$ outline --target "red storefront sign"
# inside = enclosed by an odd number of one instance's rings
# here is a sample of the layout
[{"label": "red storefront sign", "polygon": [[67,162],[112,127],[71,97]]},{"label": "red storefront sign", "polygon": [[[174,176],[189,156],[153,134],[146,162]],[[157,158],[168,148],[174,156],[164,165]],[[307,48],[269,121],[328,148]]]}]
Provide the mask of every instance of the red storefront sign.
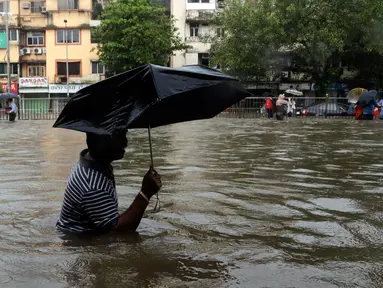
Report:
[{"label": "red storefront sign", "polygon": [[[13,82],[15,83],[11,83],[11,93],[15,93],[18,94],[18,87],[17,83]],[[7,92],[7,83],[2,83],[2,87],[4,92]]]}]

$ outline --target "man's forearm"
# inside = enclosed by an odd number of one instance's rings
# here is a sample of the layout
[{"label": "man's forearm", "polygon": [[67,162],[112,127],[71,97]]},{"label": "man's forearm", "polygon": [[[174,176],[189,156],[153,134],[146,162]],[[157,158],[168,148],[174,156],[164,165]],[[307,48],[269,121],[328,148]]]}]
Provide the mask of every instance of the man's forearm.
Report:
[{"label": "man's forearm", "polygon": [[117,230],[122,231],[128,231],[135,232],[138,227],[140,223],[144,213],[148,205],[148,202],[139,194],[138,194],[133,202],[130,206],[125,212],[120,215],[117,226]]}]

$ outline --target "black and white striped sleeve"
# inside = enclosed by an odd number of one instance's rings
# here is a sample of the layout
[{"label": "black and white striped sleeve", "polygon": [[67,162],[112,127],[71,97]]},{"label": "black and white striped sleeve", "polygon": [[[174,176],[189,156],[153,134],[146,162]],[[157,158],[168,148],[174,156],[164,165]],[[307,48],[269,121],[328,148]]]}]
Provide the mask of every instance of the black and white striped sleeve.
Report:
[{"label": "black and white striped sleeve", "polygon": [[101,230],[103,231],[113,229],[117,224],[119,215],[118,212],[118,204],[114,196],[112,191],[99,189],[97,190],[87,191],[83,196],[82,206],[83,210],[87,216],[89,222],[94,226],[95,230]]}]

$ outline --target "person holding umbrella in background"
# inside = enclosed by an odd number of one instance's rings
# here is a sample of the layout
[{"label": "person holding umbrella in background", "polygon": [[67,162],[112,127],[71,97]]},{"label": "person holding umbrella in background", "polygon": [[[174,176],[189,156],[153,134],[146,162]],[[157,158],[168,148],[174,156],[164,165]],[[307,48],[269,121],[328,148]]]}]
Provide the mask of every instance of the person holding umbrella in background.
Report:
[{"label": "person holding umbrella in background", "polygon": [[9,121],[13,122],[14,121],[15,121],[17,109],[17,105],[13,102],[13,99],[8,99],[6,102],[8,107],[10,108],[8,109],[7,109],[6,113],[9,114]]},{"label": "person holding umbrella in background", "polygon": [[370,90],[370,91],[363,93],[360,97],[356,104],[356,110],[358,106],[363,108],[363,112],[362,119],[365,120],[373,120],[374,118],[374,108],[376,107],[380,107],[376,101],[377,91],[373,90]]},{"label": "person holding umbrella in background", "polygon": [[357,103],[361,95],[368,91],[367,89],[361,88],[355,88],[351,90],[350,90],[347,95],[348,102],[350,103],[349,109],[348,111],[349,115],[353,115],[355,116],[355,120],[362,120],[363,112],[363,107],[359,105],[357,105]]}]

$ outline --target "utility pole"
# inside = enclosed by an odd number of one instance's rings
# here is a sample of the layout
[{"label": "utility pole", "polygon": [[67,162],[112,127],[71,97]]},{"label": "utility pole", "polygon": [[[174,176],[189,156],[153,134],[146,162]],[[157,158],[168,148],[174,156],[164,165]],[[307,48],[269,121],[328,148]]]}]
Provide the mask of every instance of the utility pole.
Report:
[{"label": "utility pole", "polygon": [[5,18],[6,36],[6,45],[7,63],[7,92],[10,93],[11,93],[11,78],[10,59],[9,38],[9,31],[8,14],[10,14],[9,11],[9,0],[6,0],[5,3]]},{"label": "utility pole", "polygon": [[67,84],[66,82],[67,88],[67,98],[69,98],[69,70],[68,53],[68,34],[67,21],[66,19],[64,20],[65,26],[65,33],[66,51],[66,76]]}]

